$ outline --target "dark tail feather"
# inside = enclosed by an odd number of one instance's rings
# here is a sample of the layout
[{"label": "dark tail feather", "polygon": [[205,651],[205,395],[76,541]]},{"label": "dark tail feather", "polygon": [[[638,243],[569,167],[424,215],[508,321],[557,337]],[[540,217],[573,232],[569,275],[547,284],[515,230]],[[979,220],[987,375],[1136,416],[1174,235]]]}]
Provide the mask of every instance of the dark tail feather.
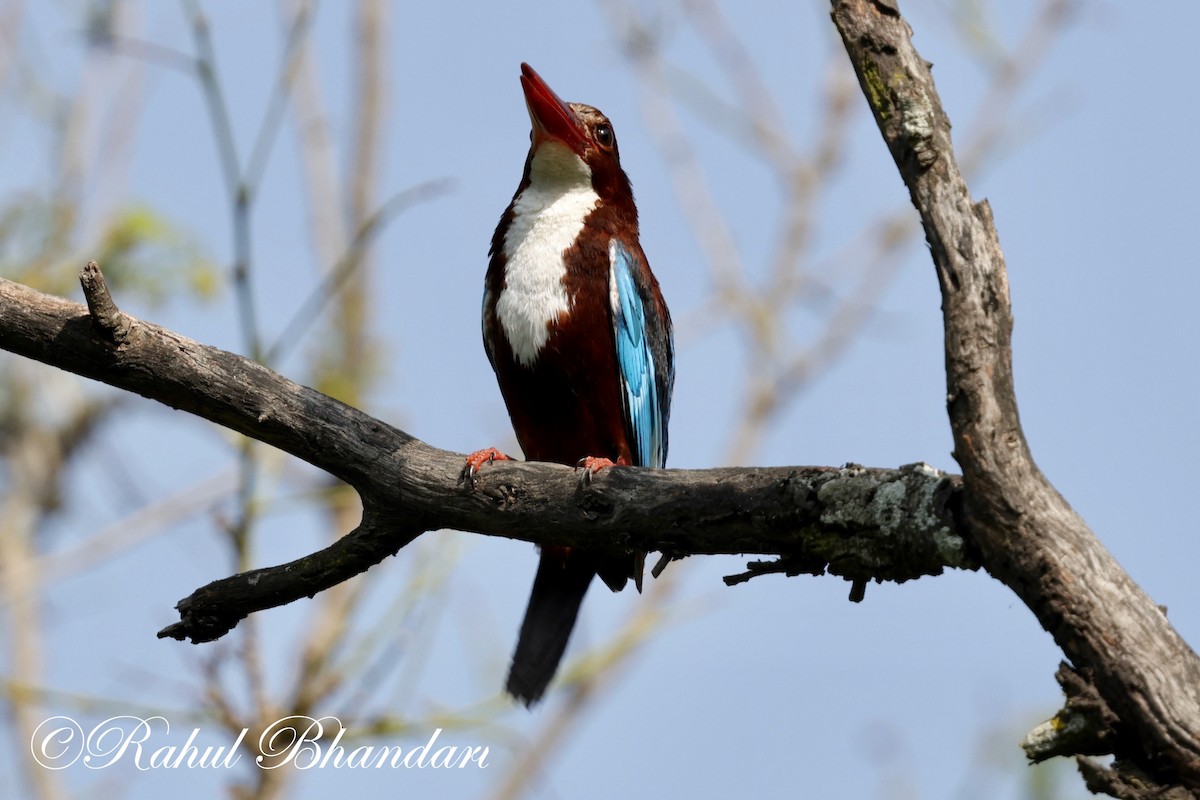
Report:
[{"label": "dark tail feather", "polygon": [[581,554],[550,550],[542,554],[506,684],[506,691],[529,707],[539,700],[553,677],[562,658],[584,597],[595,572],[595,564]]}]

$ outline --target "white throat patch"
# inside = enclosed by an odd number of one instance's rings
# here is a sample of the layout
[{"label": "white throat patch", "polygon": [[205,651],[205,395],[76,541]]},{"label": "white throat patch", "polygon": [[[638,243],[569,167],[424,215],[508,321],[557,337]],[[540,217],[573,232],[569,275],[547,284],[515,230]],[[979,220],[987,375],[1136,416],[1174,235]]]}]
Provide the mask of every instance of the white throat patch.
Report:
[{"label": "white throat patch", "polygon": [[536,150],[530,168],[530,183],[513,204],[514,215],[504,240],[505,284],[497,301],[496,314],[518,362],[527,367],[534,362],[549,336],[549,325],[571,307],[563,282],[566,272],[564,253],[575,242],[587,216],[597,205],[599,198],[592,187],[590,168],[575,153],[557,142],[544,142]]}]

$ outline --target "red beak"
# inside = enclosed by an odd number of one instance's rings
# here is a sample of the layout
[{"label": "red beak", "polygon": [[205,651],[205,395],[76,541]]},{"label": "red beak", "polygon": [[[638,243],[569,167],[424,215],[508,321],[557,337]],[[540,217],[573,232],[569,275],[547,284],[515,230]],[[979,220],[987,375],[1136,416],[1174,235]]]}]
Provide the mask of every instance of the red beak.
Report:
[{"label": "red beak", "polygon": [[582,157],[588,139],[586,132],[574,111],[562,100],[528,64],[521,63],[521,82],[533,129],[533,142],[535,147],[544,141],[553,140],[560,142]]}]

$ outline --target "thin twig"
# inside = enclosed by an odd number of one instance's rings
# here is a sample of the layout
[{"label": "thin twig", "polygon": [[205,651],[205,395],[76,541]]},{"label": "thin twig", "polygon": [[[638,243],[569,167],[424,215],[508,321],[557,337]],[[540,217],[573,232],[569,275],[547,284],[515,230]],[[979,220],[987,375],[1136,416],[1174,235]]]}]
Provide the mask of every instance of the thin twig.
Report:
[{"label": "thin twig", "polygon": [[346,251],[308,295],[293,314],[280,335],[266,352],[264,362],[278,365],[298,345],[324,309],[337,295],[340,289],[362,262],[360,255],[396,216],[415,205],[427,201],[447,192],[453,184],[449,180],[441,179],[426,182],[402,191],[390,198],[362,223],[355,233]]},{"label": "thin twig", "polygon": [[282,125],[302,51],[301,45],[310,31],[313,18],[310,8],[304,7],[291,21],[285,40],[282,62],[270,97],[247,161],[242,181],[252,195],[256,194],[276,139]]}]

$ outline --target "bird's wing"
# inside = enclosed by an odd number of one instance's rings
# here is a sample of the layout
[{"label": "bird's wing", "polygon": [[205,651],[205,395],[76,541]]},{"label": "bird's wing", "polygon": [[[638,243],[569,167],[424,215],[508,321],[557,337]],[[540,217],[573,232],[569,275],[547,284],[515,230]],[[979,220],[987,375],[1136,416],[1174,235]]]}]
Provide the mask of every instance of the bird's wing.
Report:
[{"label": "bird's wing", "polygon": [[673,379],[673,346],[670,322],[654,295],[650,280],[628,248],[616,239],[610,242],[609,298],[625,418],[636,466],[664,467],[667,451],[667,428]]},{"label": "bird's wing", "polygon": [[483,343],[489,362],[495,371],[495,360],[494,343],[492,337],[492,327],[495,323],[494,316],[494,305],[490,283],[486,281],[481,306],[481,322]]}]

